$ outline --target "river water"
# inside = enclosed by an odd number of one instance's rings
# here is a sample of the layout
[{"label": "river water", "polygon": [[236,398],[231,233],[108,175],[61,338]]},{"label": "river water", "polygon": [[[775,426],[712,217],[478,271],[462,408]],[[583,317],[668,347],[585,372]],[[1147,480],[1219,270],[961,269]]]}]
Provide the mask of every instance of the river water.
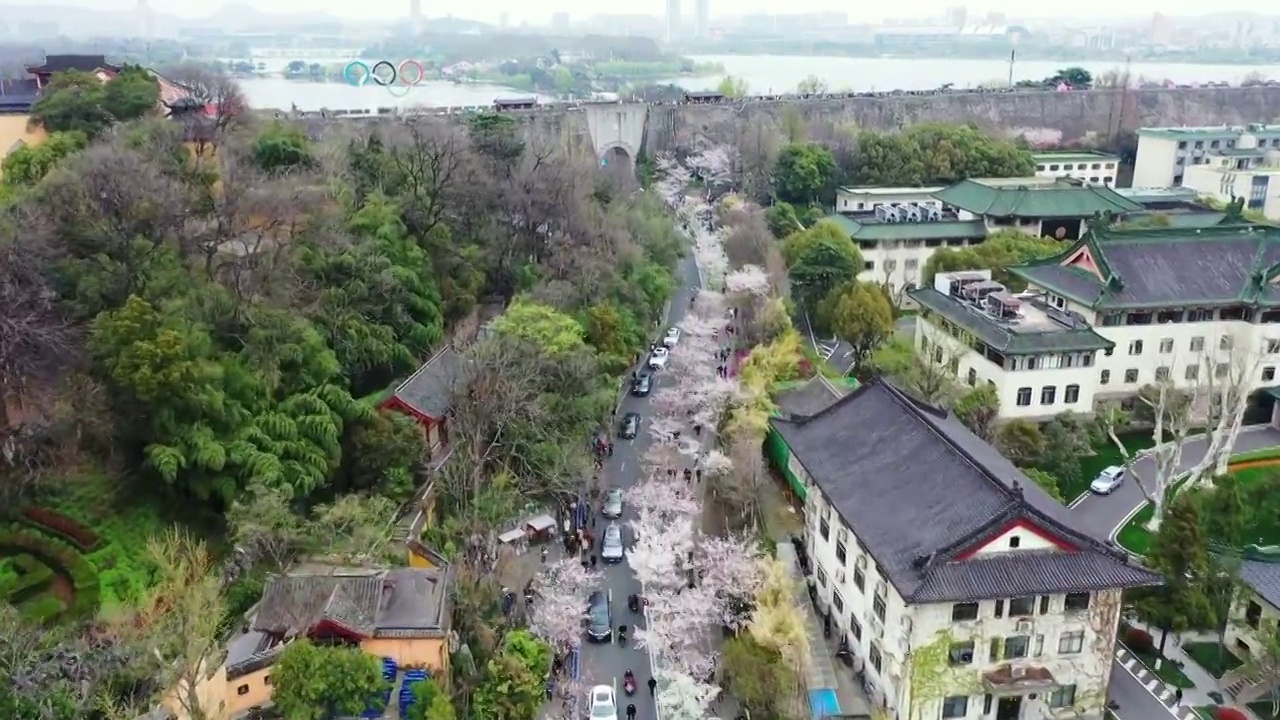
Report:
[{"label": "river water", "polygon": [[[765,94],[792,92],[804,78],[813,75],[825,82],[832,91],[918,90],[935,88],[950,82],[959,88],[1005,82],[1009,77],[1010,62],[999,60],[981,60],[773,56],[693,56],[695,61],[720,63],[728,74],[744,79],[750,92]],[[341,83],[315,83],[272,78],[241,80],[246,97],[252,107],[288,109],[296,105],[300,110],[337,109],[371,109],[379,107],[433,107],[490,105],[495,98],[526,95],[518,91],[493,85],[459,85],[447,82],[428,82],[411,89],[404,97],[393,97],[385,87],[355,87]],[[1280,65],[1263,66],[1133,63],[1127,68],[1131,78],[1192,84],[1220,81],[1237,83],[1247,76],[1257,74],[1270,79],[1280,79]],[[1081,66],[1096,74],[1125,69],[1122,63],[1046,61],[1016,61],[1013,65],[1014,80],[1045,78],[1064,66]],[[672,82],[691,90],[714,89],[720,77],[676,78],[656,82]]]}]

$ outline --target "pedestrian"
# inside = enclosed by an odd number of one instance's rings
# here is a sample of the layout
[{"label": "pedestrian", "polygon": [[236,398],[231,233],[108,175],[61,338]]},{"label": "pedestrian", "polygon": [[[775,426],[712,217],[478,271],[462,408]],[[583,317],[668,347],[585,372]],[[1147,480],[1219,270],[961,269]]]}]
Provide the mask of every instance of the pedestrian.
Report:
[{"label": "pedestrian", "polygon": [[547,546],[543,546],[541,550],[541,560],[544,564],[547,562],[549,554],[549,550]]},{"label": "pedestrian", "polygon": [[700,437],[700,434],[702,429],[702,425],[700,424],[695,424],[694,427],[695,436]]},{"label": "pedestrian", "polygon": [[590,560],[584,557],[581,562],[582,565],[585,571],[590,569]]},{"label": "pedestrian", "polygon": [[590,563],[592,568],[594,569],[597,565],[598,558],[597,556],[593,554],[590,559]]},{"label": "pedestrian", "polygon": [[1175,689],[1175,699],[1176,705],[1180,706],[1183,696],[1183,690],[1180,686]]},{"label": "pedestrian", "polygon": [[614,454],[614,444],[611,440],[607,445],[607,455],[611,458]]},{"label": "pedestrian", "polygon": [[591,520],[590,524],[592,528],[596,528],[596,518],[595,514],[591,514]]},{"label": "pedestrian", "polygon": [[647,683],[651,696],[654,696],[656,691],[657,682],[655,678],[650,677]]},{"label": "pedestrian", "polygon": [[626,712],[626,717],[630,720],[634,720],[636,716],[637,711],[636,707],[633,703],[627,705]]},{"label": "pedestrian", "polygon": [[700,483],[702,475],[702,468],[697,468],[694,472],[695,477],[695,481]]}]

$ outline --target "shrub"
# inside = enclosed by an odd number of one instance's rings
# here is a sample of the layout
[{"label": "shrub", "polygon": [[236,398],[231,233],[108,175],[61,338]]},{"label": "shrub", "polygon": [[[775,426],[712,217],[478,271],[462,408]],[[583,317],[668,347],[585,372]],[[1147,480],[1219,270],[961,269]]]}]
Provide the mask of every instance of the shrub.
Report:
[{"label": "shrub", "polygon": [[60,513],[48,509],[37,507],[29,507],[24,510],[23,514],[26,519],[40,528],[63,538],[83,552],[92,552],[100,546],[101,540],[94,531],[84,526],[77,521]]},{"label": "shrub", "polygon": [[67,608],[61,599],[50,595],[44,595],[23,604],[20,611],[23,617],[36,623],[47,623],[57,618],[65,612]]},{"label": "shrub", "polygon": [[55,572],[64,571],[72,583],[75,594],[74,600],[67,611],[75,617],[90,617],[96,613],[100,599],[100,585],[97,571],[71,544],[15,524],[0,533],[0,547],[20,548],[42,562]]},{"label": "shrub", "polygon": [[23,554],[10,558],[10,567],[15,573],[0,584],[0,601],[6,601],[17,606],[46,590],[53,577],[53,571],[45,564],[28,554]]},{"label": "shrub", "polygon": [[1124,644],[1131,650],[1135,652],[1150,652],[1154,650],[1154,644],[1152,635],[1148,632],[1139,628],[1129,627],[1124,634]]},{"label": "shrub", "polygon": [[1242,711],[1236,708],[1225,706],[1219,706],[1214,709],[1214,713],[1216,720],[1247,720],[1246,714]]}]

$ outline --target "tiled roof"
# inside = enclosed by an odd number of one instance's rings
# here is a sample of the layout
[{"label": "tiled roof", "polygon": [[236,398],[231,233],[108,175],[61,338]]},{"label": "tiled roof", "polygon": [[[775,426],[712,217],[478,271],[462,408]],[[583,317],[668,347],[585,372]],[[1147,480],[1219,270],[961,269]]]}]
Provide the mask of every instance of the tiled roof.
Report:
[{"label": "tiled roof", "polygon": [[[915,402],[885,380],[874,380],[812,418],[793,419],[774,418],[771,422],[810,477],[907,602],[954,602],[1011,596],[1012,589],[1024,594],[1048,594],[1153,585],[1160,578],[1076,527],[1068,510],[1043,492],[1004,457],[945,412]],[[978,546],[1014,522],[1030,523],[1075,549],[1060,552],[1016,551],[978,560],[963,560],[965,550]]]},{"label": "tiled roof", "polygon": [[1047,151],[1045,152],[1032,152],[1032,159],[1038,163],[1065,162],[1118,162],[1119,158],[1113,154],[1096,151]]},{"label": "tiled roof", "polygon": [[1118,224],[1117,229],[1141,229],[1148,226],[1140,225],[1136,228],[1128,224],[1145,222],[1155,218],[1163,218],[1166,223],[1165,229],[1199,229],[1212,227],[1222,223],[1227,216],[1226,213],[1213,211],[1198,212],[1194,211],[1176,211],[1149,210],[1125,215],[1125,223]]},{"label": "tiled roof", "polygon": [[364,637],[388,636],[439,637],[447,632],[449,608],[448,598],[450,567],[429,569],[403,568],[388,570],[335,569],[331,572],[277,576],[268,579],[251,629],[279,638],[304,634],[319,623],[328,621]]},{"label": "tiled roof", "polygon": [[1024,354],[1052,350],[1064,352],[1113,348],[1115,343],[1098,334],[1091,328],[1063,328],[1059,330],[1038,330],[1028,327],[1016,327],[1000,324],[970,307],[930,287],[910,289],[907,294],[920,305],[939,314],[994,349],[1009,354]]},{"label": "tiled roof", "polygon": [[1030,183],[1023,185],[1008,184],[990,185],[973,180],[965,180],[934,194],[935,198],[947,204],[982,216],[1032,218],[1088,218],[1100,212],[1125,213],[1143,210],[1142,206],[1119,195],[1109,188],[1082,184],[1065,179],[1052,184]]},{"label": "tiled roof", "polygon": [[1261,598],[1275,607],[1280,609],[1280,563],[1255,560],[1243,560],[1239,568],[1240,579],[1254,590]]},{"label": "tiled roof", "polygon": [[28,66],[27,71],[35,73],[53,73],[72,70],[87,72],[91,72],[98,69],[119,70],[119,66],[108,63],[104,55],[87,55],[65,54],[63,55],[47,55],[43,63],[37,66]]},{"label": "tiled roof", "polygon": [[820,375],[811,379],[778,392],[775,402],[781,412],[790,416],[809,416],[817,414],[834,404],[850,392],[854,388],[838,386]]},{"label": "tiled roof", "polygon": [[861,222],[837,213],[829,218],[849,234],[855,242],[874,242],[887,241],[961,239],[978,240],[986,238],[988,233],[984,222],[980,220],[964,221],[911,222],[899,223],[877,222]]},{"label": "tiled roof", "polygon": [[413,409],[429,417],[442,418],[450,407],[455,392],[461,383],[465,382],[465,359],[450,345],[439,351],[418,370],[395,389],[393,396]]},{"label": "tiled roof", "polygon": [[[1172,228],[1117,229],[1093,231],[1059,256],[1009,269],[1030,282],[1097,308],[1186,307],[1208,307],[1218,305],[1280,306],[1280,228],[1266,225],[1222,224],[1200,229]],[[1101,276],[1062,264],[1084,245],[1088,247]]]}]

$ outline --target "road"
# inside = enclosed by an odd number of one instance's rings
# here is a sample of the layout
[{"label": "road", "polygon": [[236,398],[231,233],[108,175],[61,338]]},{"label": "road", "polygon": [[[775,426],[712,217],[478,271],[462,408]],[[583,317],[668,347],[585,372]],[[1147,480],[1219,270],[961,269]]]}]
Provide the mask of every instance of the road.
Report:
[{"label": "road", "polygon": [[[581,672],[583,678],[594,684],[613,684],[617,690],[620,717],[625,717],[625,706],[632,701],[637,707],[637,720],[656,720],[653,704],[645,684],[651,675],[647,653],[635,648],[632,633],[628,632],[627,646],[583,642]],[[628,412],[638,412],[642,417],[641,428],[637,438],[629,441],[615,438],[614,455],[606,460],[603,475],[606,487],[621,487],[625,491],[640,481],[642,470],[641,459],[652,441],[644,424],[649,415],[646,398],[638,398],[627,395],[618,411],[619,418]],[[640,594],[640,585],[625,561],[619,564],[603,566],[606,588],[610,591],[614,625],[632,626],[641,618],[628,612],[626,599],[631,594]],[[683,259],[677,269],[678,288],[672,300],[668,326],[676,325],[683,321],[690,306],[694,288],[700,283],[697,268],[691,256]],[[622,691],[623,676],[628,668],[636,674],[638,687],[635,699],[628,699]],[[632,510],[624,503],[624,516],[619,522],[624,525],[624,537],[628,537],[625,524],[635,518]],[[596,532],[597,538],[603,535],[605,519],[598,516]],[[655,376],[655,389],[665,381],[660,370]]]},{"label": "road", "polygon": [[[1135,462],[1131,468],[1132,476],[1110,495],[1089,495],[1072,507],[1072,513],[1090,533],[1101,539],[1110,539],[1131,514],[1147,500],[1141,488],[1136,482],[1144,478],[1151,479],[1155,473],[1155,461],[1149,458],[1144,458]],[[1249,429],[1239,435],[1232,453],[1241,453],[1280,445],[1280,430],[1269,427],[1258,429]],[[1195,438],[1185,443],[1178,473],[1189,470],[1204,457],[1208,442],[1202,438]]]},{"label": "road", "polygon": [[1148,690],[1129,672],[1117,662],[1113,662],[1108,697],[1120,707],[1113,711],[1118,720],[1176,720],[1176,716]]}]

